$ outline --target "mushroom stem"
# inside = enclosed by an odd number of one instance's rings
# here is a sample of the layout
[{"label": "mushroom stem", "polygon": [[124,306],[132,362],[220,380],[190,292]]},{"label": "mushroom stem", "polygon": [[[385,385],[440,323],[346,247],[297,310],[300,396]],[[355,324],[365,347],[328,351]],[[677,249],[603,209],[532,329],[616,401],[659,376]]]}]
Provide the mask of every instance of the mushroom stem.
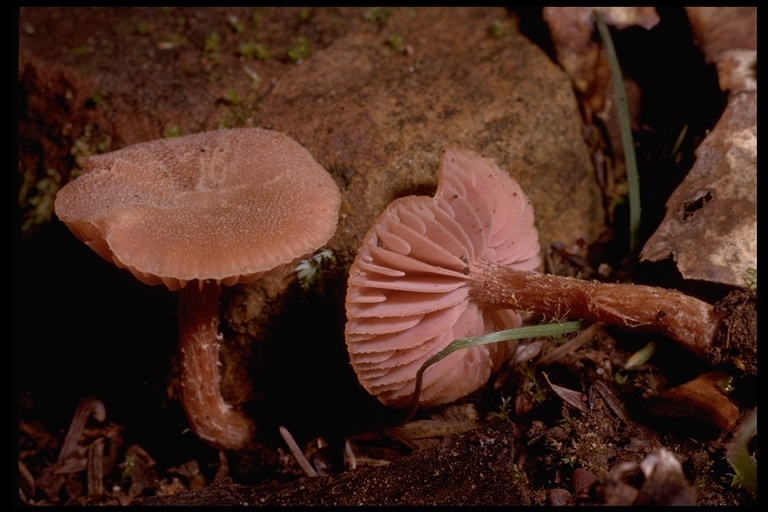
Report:
[{"label": "mushroom stem", "polygon": [[717,335],[718,319],[713,306],[700,300],[672,290],[644,285],[605,283],[519,270],[486,261],[480,261],[471,266],[470,275],[474,276],[471,295],[480,302],[502,308],[528,311],[562,319],[572,318],[661,332],[704,360]]},{"label": "mushroom stem", "polygon": [[181,398],[188,421],[197,435],[210,444],[218,448],[236,450],[244,447],[250,440],[254,430],[254,424],[246,415],[234,410],[225,402],[220,392],[219,354],[219,343],[221,337],[218,331],[219,315],[218,309],[221,290],[220,285],[212,281],[195,282],[193,281],[179,291],[179,325],[181,364]]}]

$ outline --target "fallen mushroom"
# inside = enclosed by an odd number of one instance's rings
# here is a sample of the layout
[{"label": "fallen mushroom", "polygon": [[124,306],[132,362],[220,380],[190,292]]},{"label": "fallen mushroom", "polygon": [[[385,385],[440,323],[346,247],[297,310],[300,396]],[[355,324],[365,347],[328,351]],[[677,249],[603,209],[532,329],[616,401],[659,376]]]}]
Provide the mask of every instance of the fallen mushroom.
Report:
[{"label": "fallen mushroom", "polygon": [[[365,389],[386,405],[406,408],[415,390],[415,375],[424,362],[457,338],[472,337],[522,324],[519,310],[536,313],[560,320],[571,318],[662,332],[702,358],[715,337],[718,321],[712,305],[672,290],[633,284],[612,284],[544,274],[533,271],[540,265],[539,246],[532,205],[518,184],[493,162],[471,151],[449,146],[442,154],[436,197],[408,196],[393,201],[370,229],[350,269],[346,302],[347,321],[345,335],[351,363]],[[507,355],[505,344],[483,345],[454,353],[425,370],[418,403],[427,407],[451,402],[482,386]]]},{"label": "fallen mushroom", "polygon": [[106,154],[89,157],[84,162],[82,175],[59,190],[55,202],[55,212],[76,236],[104,258],[132,272],[141,282],[151,285],[165,284],[170,290],[179,290],[179,333],[181,360],[181,398],[189,423],[200,438],[221,449],[239,449],[248,443],[254,431],[253,421],[227,404],[220,394],[218,310],[221,285],[253,282],[269,271],[290,263],[322,246],[335,232],[341,195],[333,179],[305,148],[284,134],[255,127],[202,133],[142,143]]}]

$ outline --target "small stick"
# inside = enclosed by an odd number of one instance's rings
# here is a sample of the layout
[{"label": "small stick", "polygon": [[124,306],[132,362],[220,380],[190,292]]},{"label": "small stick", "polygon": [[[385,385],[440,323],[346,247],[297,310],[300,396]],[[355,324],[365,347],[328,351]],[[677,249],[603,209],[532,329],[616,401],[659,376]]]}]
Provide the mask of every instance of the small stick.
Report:
[{"label": "small stick", "polygon": [[346,439],[344,445],[344,458],[347,465],[347,470],[353,470],[357,469],[357,459],[349,439]]},{"label": "small stick", "polygon": [[288,430],[284,427],[280,425],[279,431],[298,464],[309,477],[317,477],[318,473],[317,472],[310,463]]},{"label": "small stick", "polygon": [[566,354],[573,353],[583,345],[592,340],[602,325],[598,323],[593,323],[581,331],[571,339],[556,348],[538,359],[535,364],[538,366],[543,366],[551,363],[557,361]]},{"label": "small stick", "polygon": [[104,475],[103,472],[104,438],[100,438],[88,446],[87,477],[87,482],[88,496],[92,496],[99,497],[103,495],[105,491],[103,480]]},{"label": "small stick", "polygon": [[83,397],[80,402],[75,412],[69,428],[62,445],[58,460],[58,465],[63,466],[67,458],[74,453],[77,449],[78,444],[88,418],[92,416],[99,422],[103,422],[106,417],[106,411],[103,402],[93,397]]}]

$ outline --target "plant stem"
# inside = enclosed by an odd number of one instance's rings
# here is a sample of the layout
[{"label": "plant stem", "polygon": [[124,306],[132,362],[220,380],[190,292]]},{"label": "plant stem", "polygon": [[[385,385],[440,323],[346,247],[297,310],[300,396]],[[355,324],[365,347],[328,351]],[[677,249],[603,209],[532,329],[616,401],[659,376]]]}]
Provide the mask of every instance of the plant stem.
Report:
[{"label": "plant stem", "polygon": [[224,400],[220,393],[219,352],[219,342],[221,338],[218,332],[219,315],[218,310],[221,290],[219,285],[211,281],[201,283],[191,282],[179,291],[179,326],[181,361],[181,398],[188,421],[197,435],[210,444],[221,449],[238,449],[244,447],[250,440],[254,430],[253,422],[245,415],[232,409]]},{"label": "plant stem", "polygon": [[469,270],[473,280],[471,295],[479,302],[497,307],[534,312],[559,320],[572,318],[659,332],[674,340],[693,353],[705,359],[707,351],[714,341],[717,331],[719,320],[712,305],[676,291],[645,285],[605,283],[518,270],[482,260]]}]

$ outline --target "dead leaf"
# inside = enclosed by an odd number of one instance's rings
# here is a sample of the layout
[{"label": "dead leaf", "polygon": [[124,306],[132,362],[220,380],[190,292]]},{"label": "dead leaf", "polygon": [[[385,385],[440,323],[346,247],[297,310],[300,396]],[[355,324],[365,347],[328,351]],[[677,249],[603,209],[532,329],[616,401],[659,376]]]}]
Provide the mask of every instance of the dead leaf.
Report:
[{"label": "dead leaf", "polygon": [[549,379],[546,373],[542,372],[542,374],[550,387],[555,393],[559,397],[567,404],[574,408],[583,412],[588,412],[587,406],[582,399],[582,392],[577,391],[553,384]]},{"label": "dead leaf", "polygon": [[728,374],[718,371],[714,371],[699,376],[691,381],[667,390],[650,399],[648,403],[648,410],[654,414],[668,418],[685,418],[715,426],[722,431],[728,431],[735,427],[740,417],[739,409],[726,395],[722,388],[728,381]]},{"label": "dead leaf", "polygon": [[716,65],[721,89],[732,93],[744,91],[756,91],[757,49],[757,11],[755,7],[688,7],[686,10],[695,38],[707,61]]},{"label": "dead leaf", "polygon": [[640,255],[640,260],[654,262],[670,257],[674,259],[683,278],[744,287],[748,268],[757,269],[757,93],[740,93],[732,97],[718,123],[696,151],[697,160],[688,175],[666,203],[667,213],[660,226],[645,244]]}]

